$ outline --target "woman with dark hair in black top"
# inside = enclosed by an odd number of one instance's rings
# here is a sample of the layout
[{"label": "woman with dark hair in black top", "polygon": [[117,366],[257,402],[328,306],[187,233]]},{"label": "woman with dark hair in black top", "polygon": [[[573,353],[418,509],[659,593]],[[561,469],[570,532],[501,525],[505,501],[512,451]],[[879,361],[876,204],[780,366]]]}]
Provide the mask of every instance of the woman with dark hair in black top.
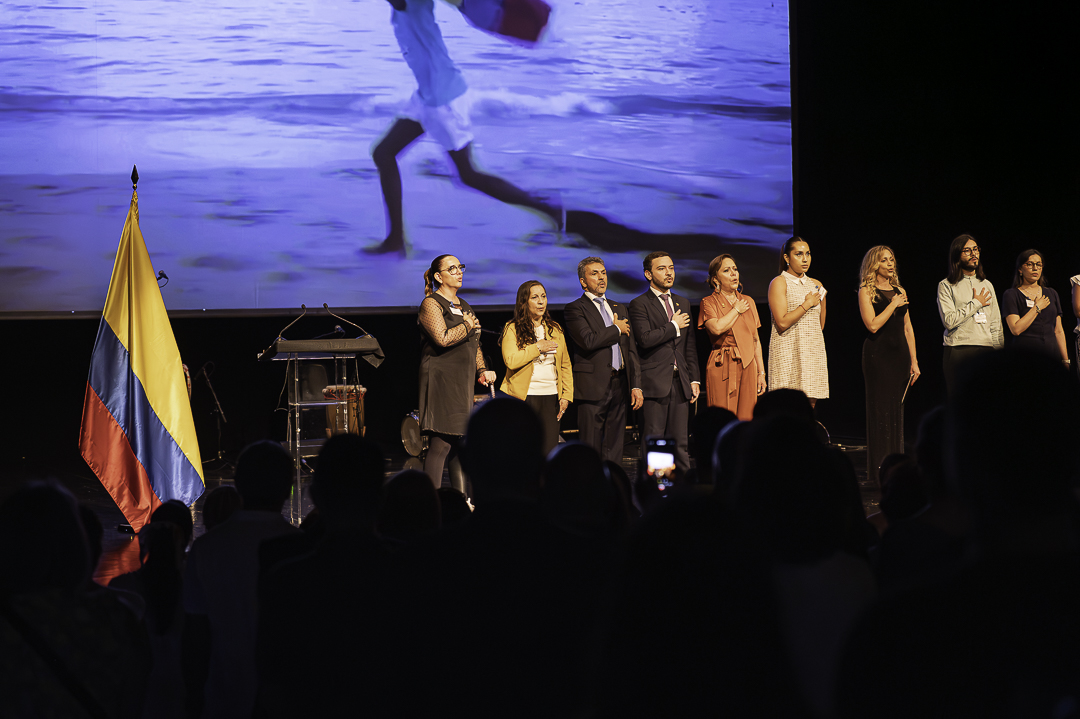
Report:
[{"label": "woman with dark hair in black top", "polygon": [[429,436],[429,446],[423,468],[437,489],[441,486],[443,469],[449,460],[451,482],[454,488],[465,493],[464,477],[456,460],[459,441],[464,434],[473,403],[475,381],[488,385],[495,381],[495,373],[487,370],[479,344],[480,324],[468,303],[456,296],[463,283],[465,267],[454,255],[439,255],[425,273],[425,298],[420,306],[418,321],[421,327],[422,342],[419,381],[419,418],[421,431]]},{"label": "woman with dark hair in black top", "polygon": [[1018,256],[1012,286],[1003,295],[1001,312],[1012,337],[1011,346],[1060,357],[1067,367],[1069,363],[1061,316],[1062,311],[1058,295],[1054,289],[1046,286],[1041,253],[1034,249],[1027,249]]}]

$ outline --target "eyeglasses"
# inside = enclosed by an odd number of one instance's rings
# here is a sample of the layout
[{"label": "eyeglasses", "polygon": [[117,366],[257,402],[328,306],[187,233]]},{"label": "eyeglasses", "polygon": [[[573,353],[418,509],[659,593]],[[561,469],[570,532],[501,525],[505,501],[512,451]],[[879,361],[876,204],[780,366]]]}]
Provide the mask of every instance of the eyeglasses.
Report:
[{"label": "eyeglasses", "polygon": [[1029,270],[1038,270],[1043,268],[1043,263],[1039,262],[1038,263],[1028,261],[1030,262],[1026,262],[1021,265]]},{"label": "eyeglasses", "polygon": [[457,275],[465,274],[464,273],[467,267],[463,264],[459,265],[453,265],[443,269],[439,272],[446,272],[450,274]]},{"label": "eyeglasses", "polygon": [[973,255],[980,254],[980,249],[977,245],[969,248],[967,247],[963,248],[960,254],[963,256],[969,256]]}]

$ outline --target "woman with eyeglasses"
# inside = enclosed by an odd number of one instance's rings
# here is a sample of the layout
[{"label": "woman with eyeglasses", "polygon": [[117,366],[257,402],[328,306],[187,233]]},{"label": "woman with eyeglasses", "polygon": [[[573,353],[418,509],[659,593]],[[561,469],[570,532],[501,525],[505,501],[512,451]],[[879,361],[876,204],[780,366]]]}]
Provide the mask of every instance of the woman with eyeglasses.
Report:
[{"label": "woman with eyeglasses", "polygon": [[823,333],[826,316],[826,290],[807,274],[811,263],[811,253],[807,242],[796,236],[791,238],[783,245],[779,266],[780,274],[770,282],[768,298],[772,319],[768,381],[769,390],[788,388],[800,390],[808,397],[813,407],[818,399],[829,398],[829,387],[827,361]]},{"label": "woman with eyeglasses", "polygon": [[710,339],[711,350],[706,367],[706,394],[708,406],[729,409],[742,421],[751,421],[758,396],[765,392],[766,378],[758,332],[760,324],[754,300],[742,293],[739,271],[733,257],[728,254],[721,254],[710,262],[708,282],[714,293],[701,300],[698,327],[706,330]]},{"label": "woman with eyeglasses", "polygon": [[465,492],[464,476],[457,461],[457,451],[473,406],[475,381],[487,386],[496,380],[495,373],[486,368],[479,341],[480,324],[469,304],[457,296],[462,286],[465,267],[455,256],[443,254],[435,258],[424,275],[426,296],[420,305],[418,321],[422,331],[421,358],[419,380],[419,415],[421,431],[428,436],[430,442],[423,468],[437,489],[441,486],[443,470],[449,462],[451,485],[460,492]]},{"label": "woman with eyeglasses", "polygon": [[519,286],[513,319],[504,326],[500,348],[507,372],[500,389],[510,395],[526,402],[539,415],[543,431],[543,452],[545,456],[558,444],[559,423],[573,397],[572,366],[561,326],[552,319],[548,310],[546,290],[539,281],[531,280]]},{"label": "woman with eyeglasses", "polygon": [[1012,337],[1011,346],[1018,349],[1024,349],[1060,357],[1065,365],[1069,366],[1066,342],[1061,320],[1062,311],[1058,294],[1045,284],[1044,265],[1041,253],[1034,249],[1027,249],[1018,256],[1012,286],[1004,293],[1002,301],[1002,312]]},{"label": "woman with eyeglasses", "polygon": [[863,343],[862,358],[866,397],[867,467],[869,477],[877,477],[883,459],[890,454],[902,454],[904,450],[903,429],[903,399],[905,391],[920,375],[916,354],[915,338],[908,310],[908,298],[898,279],[895,256],[888,246],[875,246],[867,252],[861,263],[858,297],[861,318],[870,333]]}]

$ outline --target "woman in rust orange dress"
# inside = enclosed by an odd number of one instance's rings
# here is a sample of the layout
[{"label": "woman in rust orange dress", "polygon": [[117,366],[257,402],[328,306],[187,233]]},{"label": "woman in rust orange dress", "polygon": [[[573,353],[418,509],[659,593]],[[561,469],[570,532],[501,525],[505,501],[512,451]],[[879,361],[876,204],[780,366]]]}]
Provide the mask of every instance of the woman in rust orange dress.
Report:
[{"label": "woman in rust orange dress", "polygon": [[709,269],[709,283],[714,293],[700,301],[699,327],[707,330],[711,343],[711,350],[706,367],[706,392],[708,405],[726,408],[735,413],[739,420],[747,421],[752,419],[757,397],[766,390],[766,377],[758,334],[760,322],[754,301],[740,291],[739,272],[732,255],[722,254],[711,261]]}]

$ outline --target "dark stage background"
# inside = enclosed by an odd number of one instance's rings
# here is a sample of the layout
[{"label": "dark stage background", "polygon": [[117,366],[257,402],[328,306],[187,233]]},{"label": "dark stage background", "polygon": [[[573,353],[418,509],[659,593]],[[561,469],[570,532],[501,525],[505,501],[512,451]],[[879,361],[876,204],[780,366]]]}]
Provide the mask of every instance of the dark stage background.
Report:
[{"label": "dark stage background", "polygon": [[[908,3],[901,6],[847,1],[838,3],[793,3],[795,230],[810,242],[814,257],[811,273],[830,289],[826,334],[833,397],[819,404],[819,417],[836,436],[862,437],[864,417],[860,353],[865,331],[859,319],[855,293],[859,260],[872,244],[890,244],[896,252],[901,279],[910,293],[923,377],[909,396],[906,419],[910,441],[919,416],[942,399],[940,329],[934,301],[936,284],[945,274],[945,252],[950,239],[961,232],[972,232],[984,249],[984,264],[1000,295],[1008,285],[1015,255],[1032,245],[1044,251],[1048,280],[1067,301],[1069,276],[1080,270],[1074,215],[1077,205],[1075,114],[1067,109],[1077,71],[1072,34],[1077,22],[1075,4]],[[2,365],[8,397],[3,414],[2,466],[38,473],[79,466],[77,439],[82,399],[97,320],[0,321],[7,344]],[[283,363],[255,363],[255,356],[290,319],[285,317],[184,318],[173,321],[182,356],[194,373],[206,360],[216,363],[212,379],[228,417],[223,443],[230,457],[251,439],[284,436],[284,412],[274,412],[283,379]],[[349,316],[380,339],[388,359],[377,371],[361,363],[361,380],[369,389],[367,408],[370,432],[389,447],[398,445],[398,429],[404,414],[415,407],[418,336],[413,315]],[[204,460],[214,456],[218,445],[206,386],[198,384],[193,402]],[[307,318],[298,337],[321,334],[337,323],[332,318]],[[500,329],[508,313],[484,312],[480,318],[487,328]],[[1031,421],[1038,411],[1017,397],[1017,421]],[[485,339],[488,354],[497,355],[496,338]],[[1063,321],[1071,341],[1074,321],[1068,314]],[[669,247],[677,262],[680,248]]]}]

